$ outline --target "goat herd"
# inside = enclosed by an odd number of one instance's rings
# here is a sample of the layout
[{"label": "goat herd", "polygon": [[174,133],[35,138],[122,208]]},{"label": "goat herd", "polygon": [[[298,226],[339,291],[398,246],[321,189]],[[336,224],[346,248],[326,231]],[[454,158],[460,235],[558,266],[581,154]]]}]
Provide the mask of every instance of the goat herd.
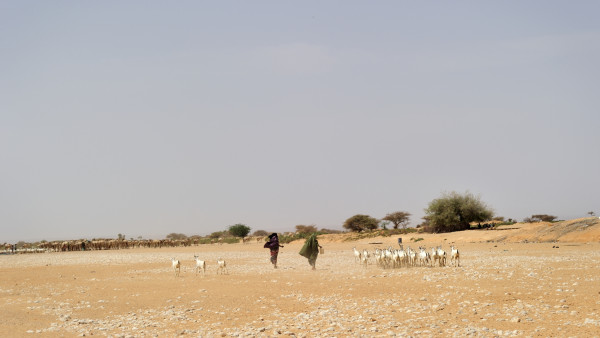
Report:
[{"label": "goat herd", "polygon": [[[429,267],[438,266],[443,267],[447,265],[456,266],[460,266],[460,254],[458,250],[455,246],[451,246],[449,256],[441,246],[433,247],[429,251],[424,247],[419,247],[417,252],[409,247],[405,250],[401,244],[400,249],[394,249],[390,247],[383,249],[376,248],[372,253],[365,249],[361,251],[353,247],[355,261],[365,267],[374,259],[377,266],[383,268],[395,268],[419,266],[424,267],[431,266]],[[195,265],[194,269],[197,275],[201,272],[204,276],[206,272],[206,261],[200,259],[198,255],[194,255]],[[216,274],[228,274],[227,265],[226,261],[218,257]],[[171,258],[172,266],[175,276],[179,276],[181,267],[180,261],[175,258]],[[451,262],[448,263],[448,255]]]},{"label": "goat herd", "polygon": [[[394,249],[390,247],[386,249],[376,249],[371,253],[365,249],[361,251],[353,247],[355,261],[366,267],[369,263],[372,256],[377,266],[384,268],[395,268],[419,266],[438,266],[442,267],[448,265],[446,251],[442,249],[442,246],[432,247],[429,252],[425,247],[421,247],[416,251],[409,247],[405,250],[401,244],[400,249]],[[450,265],[456,266],[460,266],[460,254],[457,248],[451,246],[450,255]]]}]

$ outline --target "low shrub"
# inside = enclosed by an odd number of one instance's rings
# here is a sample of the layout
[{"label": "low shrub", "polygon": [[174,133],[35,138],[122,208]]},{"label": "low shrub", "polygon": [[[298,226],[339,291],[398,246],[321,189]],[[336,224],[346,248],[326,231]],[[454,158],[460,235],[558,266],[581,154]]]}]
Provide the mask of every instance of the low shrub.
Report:
[{"label": "low shrub", "polygon": [[195,240],[196,243],[200,245],[201,244],[210,244],[214,241],[210,239],[212,238],[199,238]]},{"label": "low shrub", "polygon": [[396,235],[400,235],[414,233],[418,233],[420,230],[416,228],[407,228],[405,229],[381,229],[373,231],[353,233],[343,240],[346,241],[354,241],[367,238],[371,238],[380,236],[383,237],[388,237]]},{"label": "low shrub", "polygon": [[237,237],[225,237],[227,238],[222,238],[221,241],[222,243],[231,244],[239,243],[241,239]]},{"label": "low shrub", "polygon": [[[313,233],[296,233],[292,235],[280,235],[279,238],[279,242],[283,244],[289,243],[294,241],[296,240],[305,239],[309,237]],[[316,234],[319,235],[324,234],[320,231],[317,231]]]}]

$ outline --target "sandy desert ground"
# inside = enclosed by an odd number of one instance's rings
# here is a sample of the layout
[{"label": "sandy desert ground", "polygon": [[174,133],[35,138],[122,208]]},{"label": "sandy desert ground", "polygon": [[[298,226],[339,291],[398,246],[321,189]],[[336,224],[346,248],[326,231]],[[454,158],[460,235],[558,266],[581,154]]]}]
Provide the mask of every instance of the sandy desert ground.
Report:
[{"label": "sandy desert ground", "polygon": [[[552,242],[539,242],[542,237],[548,240],[550,225],[536,224],[499,231],[467,231],[448,234],[418,235],[424,239],[416,243],[410,240],[415,234],[403,237],[404,245],[412,247],[442,245],[448,252],[450,243],[455,243],[461,252],[461,266],[383,269],[372,263],[365,268],[355,262],[352,248],[373,250],[390,246],[397,247],[397,237],[379,237],[348,242],[335,235],[322,236],[320,241],[326,252],[318,257],[317,271],[311,271],[306,259],[298,255],[302,242],[290,243],[280,250],[279,269],[271,267],[268,250],[259,243],[211,245],[181,248],[0,255],[0,337],[61,337],[84,336],[139,337],[151,336],[254,337],[290,336],[305,337],[389,336],[440,337],[456,336],[591,337],[600,336],[600,227],[592,226],[553,235]],[[208,262],[206,276],[194,272],[193,254],[198,254]],[[216,275],[216,259],[222,256],[228,263],[228,274]],[[175,277],[171,265],[170,257],[177,257],[182,263],[181,276]]]}]

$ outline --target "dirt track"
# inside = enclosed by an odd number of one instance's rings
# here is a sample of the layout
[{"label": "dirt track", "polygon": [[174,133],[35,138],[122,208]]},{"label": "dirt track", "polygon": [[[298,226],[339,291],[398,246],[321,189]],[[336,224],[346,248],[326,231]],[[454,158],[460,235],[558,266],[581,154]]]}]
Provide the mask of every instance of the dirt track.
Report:
[{"label": "dirt track", "polygon": [[[31,254],[27,255],[0,255],[0,307],[0,337],[34,336],[171,336],[176,335],[205,336],[438,336],[571,336],[588,337],[600,335],[600,245],[596,243],[489,243],[489,231],[427,236],[417,244],[404,237],[405,245],[415,248],[424,243],[428,247],[442,243],[447,251],[451,242],[456,242],[462,254],[461,267],[426,267],[382,269],[372,264],[365,269],[354,262],[352,247],[371,249],[396,245],[396,237],[367,239],[356,242],[341,242],[325,237],[321,241],[326,251],[317,261],[317,271],[311,271],[307,261],[297,254],[302,243],[291,243],[281,250],[278,270],[273,269],[268,260],[268,251],[259,244],[207,245],[185,248]],[[194,252],[209,261],[206,277],[192,272]],[[216,275],[216,259],[220,256],[228,261],[229,275]],[[170,260],[174,255],[183,262],[181,277],[174,277]]]}]

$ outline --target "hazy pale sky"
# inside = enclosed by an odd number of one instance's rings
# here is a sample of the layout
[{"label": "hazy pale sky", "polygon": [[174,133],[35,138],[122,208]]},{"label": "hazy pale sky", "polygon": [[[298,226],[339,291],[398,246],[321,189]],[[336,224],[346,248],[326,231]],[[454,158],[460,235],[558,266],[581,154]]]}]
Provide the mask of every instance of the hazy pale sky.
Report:
[{"label": "hazy pale sky", "polygon": [[0,242],[116,237],[120,232],[128,237],[161,238],[172,232],[203,236],[241,222],[254,230],[291,231],[299,224],[339,230],[346,219],[358,213],[380,218],[395,210],[412,213],[411,227],[419,223],[429,202],[447,191],[473,192],[501,216],[520,219],[540,212],[564,219],[583,217],[590,211],[600,212],[600,132],[600,1],[381,1],[375,2],[353,1],[175,1],[6,1],[0,2]]}]

